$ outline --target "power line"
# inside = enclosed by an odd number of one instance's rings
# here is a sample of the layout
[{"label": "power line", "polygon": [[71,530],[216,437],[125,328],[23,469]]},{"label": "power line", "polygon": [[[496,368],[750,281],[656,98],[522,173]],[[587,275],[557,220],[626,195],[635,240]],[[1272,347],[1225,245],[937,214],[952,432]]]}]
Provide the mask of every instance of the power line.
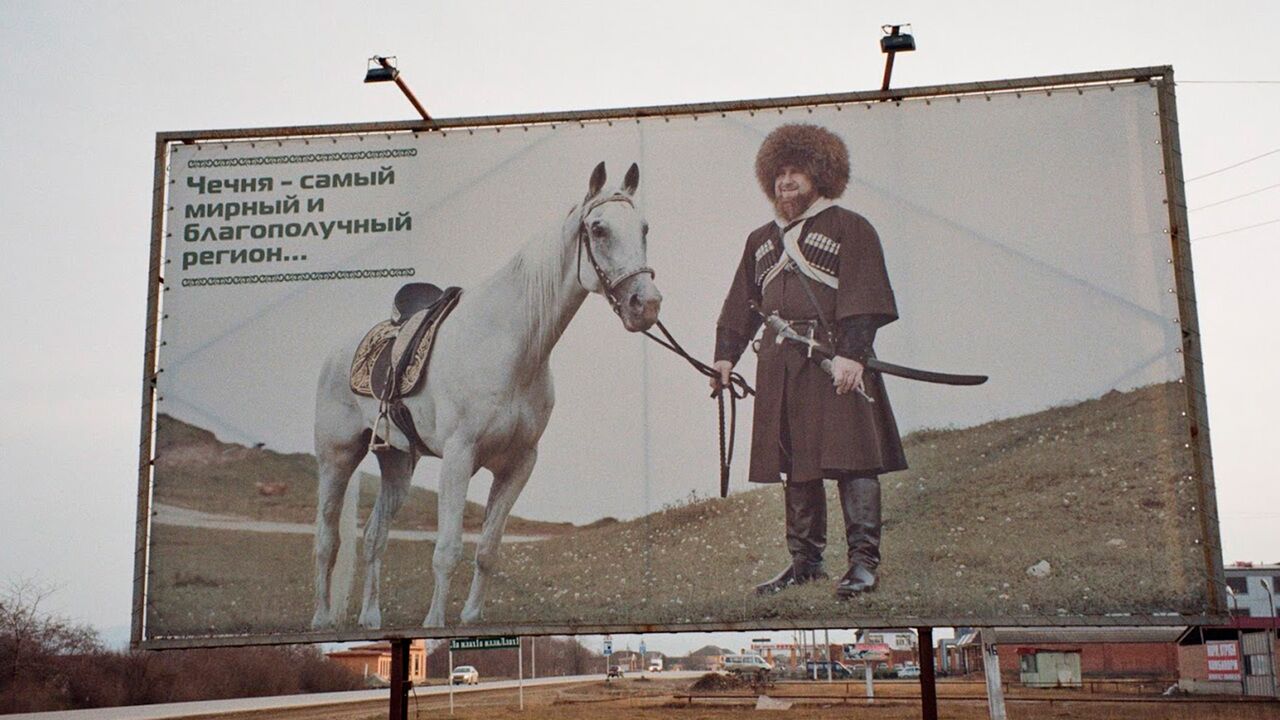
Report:
[{"label": "power line", "polygon": [[1280,153],[1280,147],[1236,163],[1213,171],[1184,180],[1184,182],[1191,182],[1223,172],[1243,165],[1273,154]]},{"label": "power line", "polygon": [[1216,206],[1238,199],[1250,196],[1273,188],[1280,187],[1280,183],[1276,183],[1248,192],[1194,208],[1191,208],[1187,211],[1192,212]]},{"label": "power line", "polygon": [[1245,230],[1273,224],[1280,222],[1280,218],[1275,219],[1252,225],[1236,228],[1229,230],[1211,234],[1195,237],[1194,241],[1200,241]]},{"label": "power line", "polygon": [[1257,85],[1280,85],[1280,80],[1176,80],[1175,85],[1188,84],[1243,84],[1248,85],[1252,84]]}]

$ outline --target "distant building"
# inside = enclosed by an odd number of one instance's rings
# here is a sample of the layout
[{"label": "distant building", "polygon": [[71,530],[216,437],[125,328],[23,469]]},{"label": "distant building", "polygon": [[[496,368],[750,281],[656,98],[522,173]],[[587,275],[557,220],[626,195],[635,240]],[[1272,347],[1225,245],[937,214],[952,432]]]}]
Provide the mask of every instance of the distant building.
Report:
[{"label": "distant building", "polygon": [[1238,694],[1261,697],[1277,697],[1277,681],[1272,668],[1280,652],[1280,637],[1277,633],[1280,617],[1280,564],[1238,562],[1224,568],[1228,593],[1227,607],[1232,619],[1223,625],[1189,627],[1179,640],[1179,687],[1187,693]]},{"label": "distant building", "polygon": [[774,667],[776,671],[800,669],[810,660],[824,660],[828,657],[838,661],[841,657],[841,645],[837,644],[827,647],[821,644],[803,642],[809,631],[805,631],[797,638],[801,642],[775,642],[769,638],[757,638],[752,640],[750,647],[740,649],[738,654],[757,654],[761,656]]},{"label": "distant building", "polygon": [[[1157,626],[1122,627],[995,628],[995,636],[1002,676],[1009,679],[1024,678],[1032,685],[1074,685],[1085,679],[1115,678],[1165,680],[1171,683],[1178,675],[1178,639],[1186,628]],[[953,672],[981,672],[983,668],[980,635],[974,631],[957,638],[954,647],[955,656],[947,659]]]},{"label": "distant building", "polygon": [[[373,679],[380,682],[389,682],[391,675],[391,664],[392,658],[391,643],[386,641],[358,646],[326,654],[329,660],[344,666],[368,680]],[[417,639],[410,644],[409,663],[409,679],[416,683],[426,683],[426,655],[425,640]]]},{"label": "distant building", "polygon": [[610,665],[616,665],[625,672],[638,672],[644,669],[643,664],[643,659],[640,653],[629,650],[616,650],[609,656],[608,661]]},{"label": "distant building", "polygon": [[1179,640],[1179,686],[1184,692],[1210,694],[1245,695],[1263,697],[1276,697],[1275,679],[1270,670],[1272,659],[1280,655],[1280,641],[1275,630],[1276,618],[1236,617],[1229,625],[1188,627]]},{"label": "distant building", "polygon": [[1258,564],[1238,562],[1225,568],[1226,581],[1228,590],[1228,610],[1233,616],[1246,617],[1274,617],[1280,614],[1280,564]]},{"label": "distant building", "polygon": [[667,665],[667,657],[662,653],[655,651],[649,651],[644,654],[643,661],[643,666],[639,669],[642,671],[662,671],[665,669],[671,669]]},{"label": "distant building", "polygon": [[887,664],[891,667],[897,667],[910,664],[918,664],[919,659],[917,634],[912,630],[903,628],[869,628],[858,630],[855,636],[859,644],[870,645],[886,645],[891,649],[890,657]]},{"label": "distant building", "polygon": [[887,670],[904,661],[895,661],[895,652],[902,656],[906,651],[896,651],[887,644],[883,643],[861,642],[832,647],[832,658],[851,665],[856,668],[870,666],[873,671],[880,669]]},{"label": "distant building", "polygon": [[907,629],[862,629],[857,631],[856,636],[857,642],[862,643],[877,644],[882,643],[897,651],[915,651],[917,647],[917,637],[914,631]]},{"label": "distant building", "polygon": [[762,640],[752,641],[749,648],[742,648],[738,654],[758,654],[778,670],[785,668],[793,668],[797,666],[803,649],[798,643],[776,642]]},{"label": "distant building", "polygon": [[714,670],[722,668],[724,655],[732,654],[732,651],[713,645],[707,645],[690,652],[685,658],[670,658],[673,670],[677,664],[683,670],[704,671]]}]

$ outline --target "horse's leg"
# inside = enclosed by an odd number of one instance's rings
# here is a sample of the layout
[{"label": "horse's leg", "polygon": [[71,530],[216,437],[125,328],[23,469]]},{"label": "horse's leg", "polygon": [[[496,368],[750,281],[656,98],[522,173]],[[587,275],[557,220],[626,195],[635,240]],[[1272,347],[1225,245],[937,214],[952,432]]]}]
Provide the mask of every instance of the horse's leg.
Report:
[{"label": "horse's leg", "polygon": [[[333,570],[339,549],[339,522],[343,506],[343,498],[352,475],[367,451],[367,440],[357,411],[352,425],[343,432],[330,432],[336,428],[325,426],[324,422],[318,421],[316,432],[318,475],[316,525],[314,544],[315,575],[313,629],[327,629],[335,627],[335,618],[331,604],[331,587]],[[346,612],[343,606],[338,612]]]},{"label": "horse's leg", "polygon": [[480,622],[483,614],[486,582],[497,561],[506,521],[531,474],[537,459],[536,447],[531,449],[494,476],[487,504],[482,534],[476,549],[476,565],[470,592],[461,615],[463,624],[472,624]]},{"label": "horse's leg", "polygon": [[366,566],[365,582],[359,624],[366,629],[378,629],[381,625],[380,602],[380,573],[382,558],[386,548],[391,524],[409,490],[416,458],[410,453],[388,448],[377,453],[380,468],[381,482],[375,505],[365,530],[363,542],[363,556]]},{"label": "horse's leg", "polygon": [[440,473],[440,489],[438,505],[437,539],[433,557],[434,585],[429,612],[424,620],[423,627],[444,627],[450,579],[463,553],[462,532],[467,490],[471,477],[475,471],[475,448],[469,443],[456,442],[445,446]]}]

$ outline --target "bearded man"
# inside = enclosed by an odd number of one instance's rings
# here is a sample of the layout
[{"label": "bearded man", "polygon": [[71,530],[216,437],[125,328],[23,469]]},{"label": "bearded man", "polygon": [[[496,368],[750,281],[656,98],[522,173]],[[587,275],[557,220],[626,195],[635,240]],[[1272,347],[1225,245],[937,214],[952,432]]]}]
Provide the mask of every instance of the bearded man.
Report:
[{"label": "bearded man", "polygon": [[727,387],[732,369],[762,324],[762,314],[776,313],[796,330],[835,350],[829,377],[803,344],[792,341],[776,342],[776,334],[767,326],[759,347],[749,481],[783,484],[787,548],[792,562],[775,577],[755,587],[759,595],[826,578],[822,563],[827,523],[825,478],[837,483],[847,542],[848,569],[836,585],[836,595],[845,599],[877,588],[880,559],[881,514],[879,474],[907,468],[896,423],[880,374],[863,372],[878,328],[898,318],[877,232],[864,217],[833,203],[845,192],[850,172],[848,151],[842,139],[827,129],[807,124],[790,124],[771,131],[759,149],[755,170],[762,189],[775,208],[776,219],[751,232],[717,323],[714,389]]}]

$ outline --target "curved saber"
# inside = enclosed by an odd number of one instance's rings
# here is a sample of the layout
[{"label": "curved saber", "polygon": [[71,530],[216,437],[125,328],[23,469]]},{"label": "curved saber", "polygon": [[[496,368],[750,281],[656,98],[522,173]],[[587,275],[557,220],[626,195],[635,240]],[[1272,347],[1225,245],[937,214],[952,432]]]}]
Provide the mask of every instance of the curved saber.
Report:
[{"label": "curved saber", "polygon": [[971,386],[984,384],[989,378],[985,375],[962,374],[944,373],[913,368],[882,361],[875,358],[869,358],[866,364],[867,368],[881,373],[918,381],[950,385]]},{"label": "curved saber", "polygon": [[[885,374],[918,381],[940,384],[967,386],[981,385],[989,379],[987,375],[956,374],[931,371],[908,367],[875,359],[870,357],[865,364],[865,368]],[[834,357],[835,353],[814,338],[797,333],[788,322],[779,317],[775,312],[764,318],[767,325],[775,331],[779,344],[784,340],[797,342],[807,347],[811,354],[816,353],[824,358],[822,362],[824,370],[830,373],[830,366],[828,358]]]}]

